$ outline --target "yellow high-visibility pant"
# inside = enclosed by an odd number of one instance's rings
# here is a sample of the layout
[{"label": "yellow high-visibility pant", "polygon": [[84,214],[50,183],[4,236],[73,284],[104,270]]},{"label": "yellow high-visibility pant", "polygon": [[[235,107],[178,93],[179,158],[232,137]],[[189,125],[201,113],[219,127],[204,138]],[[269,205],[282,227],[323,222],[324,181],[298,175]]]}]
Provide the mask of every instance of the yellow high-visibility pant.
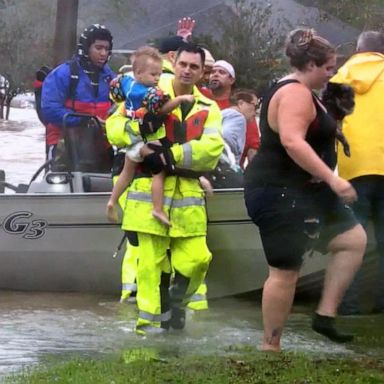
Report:
[{"label": "yellow high-visibility pant", "polygon": [[198,311],[199,310],[204,310],[208,309],[207,290],[207,286],[205,282],[203,282],[198,288],[196,292],[189,298],[188,307],[190,309]]},{"label": "yellow high-visibility pant", "polygon": [[[139,242],[138,249],[138,257],[139,259],[137,273],[137,303],[139,311],[139,317],[137,323],[137,328],[148,325],[159,327],[162,321],[166,321],[170,319],[170,311],[162,312],[162,300],[160,289],[161,277],[163,272],[171,273],[171,265],[173,269],[189,279],[187,290],[185,296],[185,303],[189,301],[189,297],[193,295],[204,280],[212,257],[206,243],[206,237],[202,236],[179,238],[172,238],[142,233],[138,232],[138,238]],[[171,257],[170,264],[168,259],[167,252],[168,247],[171,251]]]},{"label": "yellow high-visibility pant", "polygon": [[[137,292],[136,275],[137,277],[138,252],[138,248],[131,246],[127,241],[127,246],[125,254],[123,259],[121,273],[122,281],[122,285],[120,302],[124,302],[128,300],[133,292]],[[189,298],[188,308],[194,310],[204,310],[208,309],[207,290],[207,286],[204,281],[199,287],[195,293]]]},{"label": "yellow high-visibility pant", "polygon": [[[126,242],[126,248],[122,263],[121,270],[121,293],[120,302],[122,303],[128,300],[132,293],[137,291],[136,277],[137,271],[137,265],[138,261],[137,252],[136,248],[131,246],[128,240]],[[125,190],[123,194],[119,198],[118,202],[123,212],[127,196],[127,190]],[[117,180],[118,176],[113,176],[113,184],[115,184]]]},{"label": "yellow high-visibility pant", "polygon": [[127,240],[126,245],[126,251],[122,262],[121,275],[122,283],[120,303],[128,300],[132,293],[137,291],[136,277],[137,273],[138,255],[138,251],[137,247],[131,246]]}]

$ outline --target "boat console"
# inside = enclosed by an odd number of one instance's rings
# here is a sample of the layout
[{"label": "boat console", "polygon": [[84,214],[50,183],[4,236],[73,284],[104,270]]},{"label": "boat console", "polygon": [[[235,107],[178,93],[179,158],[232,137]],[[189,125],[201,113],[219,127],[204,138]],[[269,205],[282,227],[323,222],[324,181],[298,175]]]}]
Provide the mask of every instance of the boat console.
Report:
[{"label": "boat console", "polygon": [[33,181],[28,185],[27,193],[89,193],[112,192],[112,179],[111,174],[99,173],[73,172],[49,172],[44,175],[43,179],[39,181]]}]

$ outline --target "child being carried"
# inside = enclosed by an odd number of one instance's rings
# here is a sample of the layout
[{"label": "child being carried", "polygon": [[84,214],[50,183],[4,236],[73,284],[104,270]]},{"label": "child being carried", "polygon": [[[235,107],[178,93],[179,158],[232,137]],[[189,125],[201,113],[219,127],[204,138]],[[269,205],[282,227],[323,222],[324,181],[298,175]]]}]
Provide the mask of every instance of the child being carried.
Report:
[{"label": "child being carried", "polygon": [[[168,114],[182,103],[194,103],[194,95],[182,95],[171,99],[160,90],[157,86],[162,70],[162,57],[156,48],[145,46],[140,48],[134,53],[132,66],[133,74],[125,74],[114,80],[111,84],[111,96],[116,102],[120,102],[124,101],[126,116],[132,119],[142,120],[147,112],[160,116]],[[118,218],[116,207],[119,198],[131,182],[134,176],[137,164],[143,161],[141,150],[145,142],[139,142],[130,148],[126,153],[124,167],[114,187],[110,198],[107,204],[107,216],[110,221],[117,222]],[[163,208],[164,200],[164,185],[165,171],[153,175],[152,188],[152,196],[153,208],[152,215],[158,220],[165,225],[170,226],[171,224],[168,217]],[[162,145],[157,139],[149,142],[155,144]]]}]

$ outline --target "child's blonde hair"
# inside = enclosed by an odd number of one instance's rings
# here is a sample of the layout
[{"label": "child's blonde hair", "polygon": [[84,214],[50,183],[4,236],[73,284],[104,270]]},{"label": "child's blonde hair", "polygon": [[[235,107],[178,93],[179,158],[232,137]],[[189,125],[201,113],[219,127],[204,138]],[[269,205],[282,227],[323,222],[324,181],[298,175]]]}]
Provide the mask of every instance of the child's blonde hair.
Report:
[{"label": "child's blonde hair", "polygon": [[151,59],[156,62],[162,63],[162,57],[160,53],[156,48],[149,46],[145,46],[138,48],[134,53],[132,59],[132,69],[134,73],[145,68],[149,59]]}]

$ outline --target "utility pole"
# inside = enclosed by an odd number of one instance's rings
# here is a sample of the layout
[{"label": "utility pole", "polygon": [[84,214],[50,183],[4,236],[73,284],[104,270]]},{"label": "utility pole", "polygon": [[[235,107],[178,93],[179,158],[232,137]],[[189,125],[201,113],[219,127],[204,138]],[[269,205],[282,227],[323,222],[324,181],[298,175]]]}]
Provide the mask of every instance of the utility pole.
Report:
[{"label": "utility pole", "polygon": [[56,66],[71,58],[76,49],[77,31],[78,9],[78,4],[79,0],[57,0],[57,4],[56,25],[54,41],[53,65]]}]

